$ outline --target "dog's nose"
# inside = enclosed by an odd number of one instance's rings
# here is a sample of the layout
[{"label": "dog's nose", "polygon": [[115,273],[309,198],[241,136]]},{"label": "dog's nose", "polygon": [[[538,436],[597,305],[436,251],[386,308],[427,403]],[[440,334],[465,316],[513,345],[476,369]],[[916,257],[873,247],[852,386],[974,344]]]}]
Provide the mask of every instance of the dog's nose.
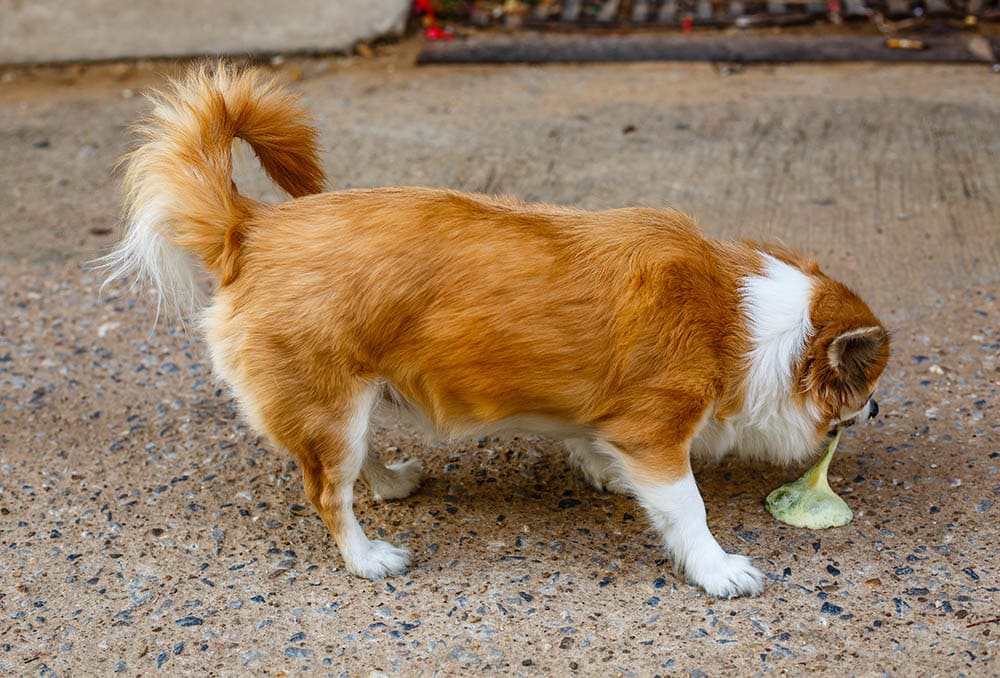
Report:
[{"label": "dog's nose", "polygon": [[876,417],[879,412],[879,407],[877,402],[873,397],[870,401],[868,418],[870,419]]}]

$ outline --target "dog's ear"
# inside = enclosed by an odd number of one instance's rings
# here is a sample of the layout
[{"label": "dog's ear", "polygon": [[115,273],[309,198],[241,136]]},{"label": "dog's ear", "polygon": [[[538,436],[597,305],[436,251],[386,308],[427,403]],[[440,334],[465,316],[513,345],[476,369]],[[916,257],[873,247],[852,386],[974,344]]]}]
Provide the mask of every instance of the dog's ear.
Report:
[{"label": "dog's ear", "polygon": [[861,387],[868,382],[869,370],[877,363],[887,357],[889,340],[887,331],[878,325],[850,330],[842,333],[831,342],[827,350],[827,357],[830,366],[841,379],[848,384]]}]

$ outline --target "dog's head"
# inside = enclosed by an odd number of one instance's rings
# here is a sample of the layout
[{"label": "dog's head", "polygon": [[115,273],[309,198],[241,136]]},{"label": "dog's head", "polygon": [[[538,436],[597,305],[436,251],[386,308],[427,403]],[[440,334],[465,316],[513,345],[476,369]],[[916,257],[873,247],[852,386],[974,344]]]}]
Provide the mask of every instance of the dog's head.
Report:
[{"label": "dog's head", "polygon": [[799,386],[809,405],[808,409],[818,415],[817,429],[824,433],[876,416],[879,408],[874,397],[876,384],[888,361],[890,350],[890,336],[865,303],[846,286],[819,274],[810,312],[814,332],[805,349],[799,373]]}]

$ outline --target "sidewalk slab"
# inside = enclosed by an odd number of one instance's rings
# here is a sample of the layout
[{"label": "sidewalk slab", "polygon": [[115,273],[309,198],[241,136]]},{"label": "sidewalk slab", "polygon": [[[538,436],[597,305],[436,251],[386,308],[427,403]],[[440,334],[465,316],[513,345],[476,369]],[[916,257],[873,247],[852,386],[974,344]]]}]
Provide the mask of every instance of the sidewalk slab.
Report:
[{"label": "sidewalk slab", "polygon": [[0,63],[35,63],[107,60],[152,57],[174,57],[348,50],[357,42],[403,32],[408,14],[409,0],[288,0],[278,3],[261,0],[221,0],[216,2],[136,0],[128,3],[117,0],[80,0],[76,2],[0,0]]}]

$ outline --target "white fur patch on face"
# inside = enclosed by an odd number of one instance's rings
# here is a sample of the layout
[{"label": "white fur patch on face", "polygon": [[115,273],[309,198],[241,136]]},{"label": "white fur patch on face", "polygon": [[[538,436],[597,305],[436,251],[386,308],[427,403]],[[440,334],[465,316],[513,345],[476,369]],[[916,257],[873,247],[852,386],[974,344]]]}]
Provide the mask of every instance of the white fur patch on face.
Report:
[{"label": "white fur patch on face", "polygon": [[645,509],[671,555],[676,568],[684,573],[691,582],[703,588],[707,593],[722,598],[760,594],[763,590],[763,576],[745,556],[725,553],[707,527],[705,507],[693,476],[689,474],[674,483],[653,484],[633,483],[635,495]]},{"label": "white fur patch on face", "polygon": [[844,422],[861,423],[866,422],[870,419],[872,410],[872,400],[870,399],[865,402],[864,406],[855,412],[842,412],[839,419],[835,423],[839,424]]},{"label": "white fur patch on face", "polygon": [[751,348],[746,356],[747,368],[744,404],[741,412],[723,424],[709,418],[692,444],[692,452],[699,455],[719,457],[735,447],[746,457],[786,463],[803,459],[814,452],[818,414],[808,401],[803,408],[794,396],[793,371],[813,330],[810,317],[814,281],[801,270],[764,253],[764,274],[745,277],[741,287],[742,305],[750,335]]}]

